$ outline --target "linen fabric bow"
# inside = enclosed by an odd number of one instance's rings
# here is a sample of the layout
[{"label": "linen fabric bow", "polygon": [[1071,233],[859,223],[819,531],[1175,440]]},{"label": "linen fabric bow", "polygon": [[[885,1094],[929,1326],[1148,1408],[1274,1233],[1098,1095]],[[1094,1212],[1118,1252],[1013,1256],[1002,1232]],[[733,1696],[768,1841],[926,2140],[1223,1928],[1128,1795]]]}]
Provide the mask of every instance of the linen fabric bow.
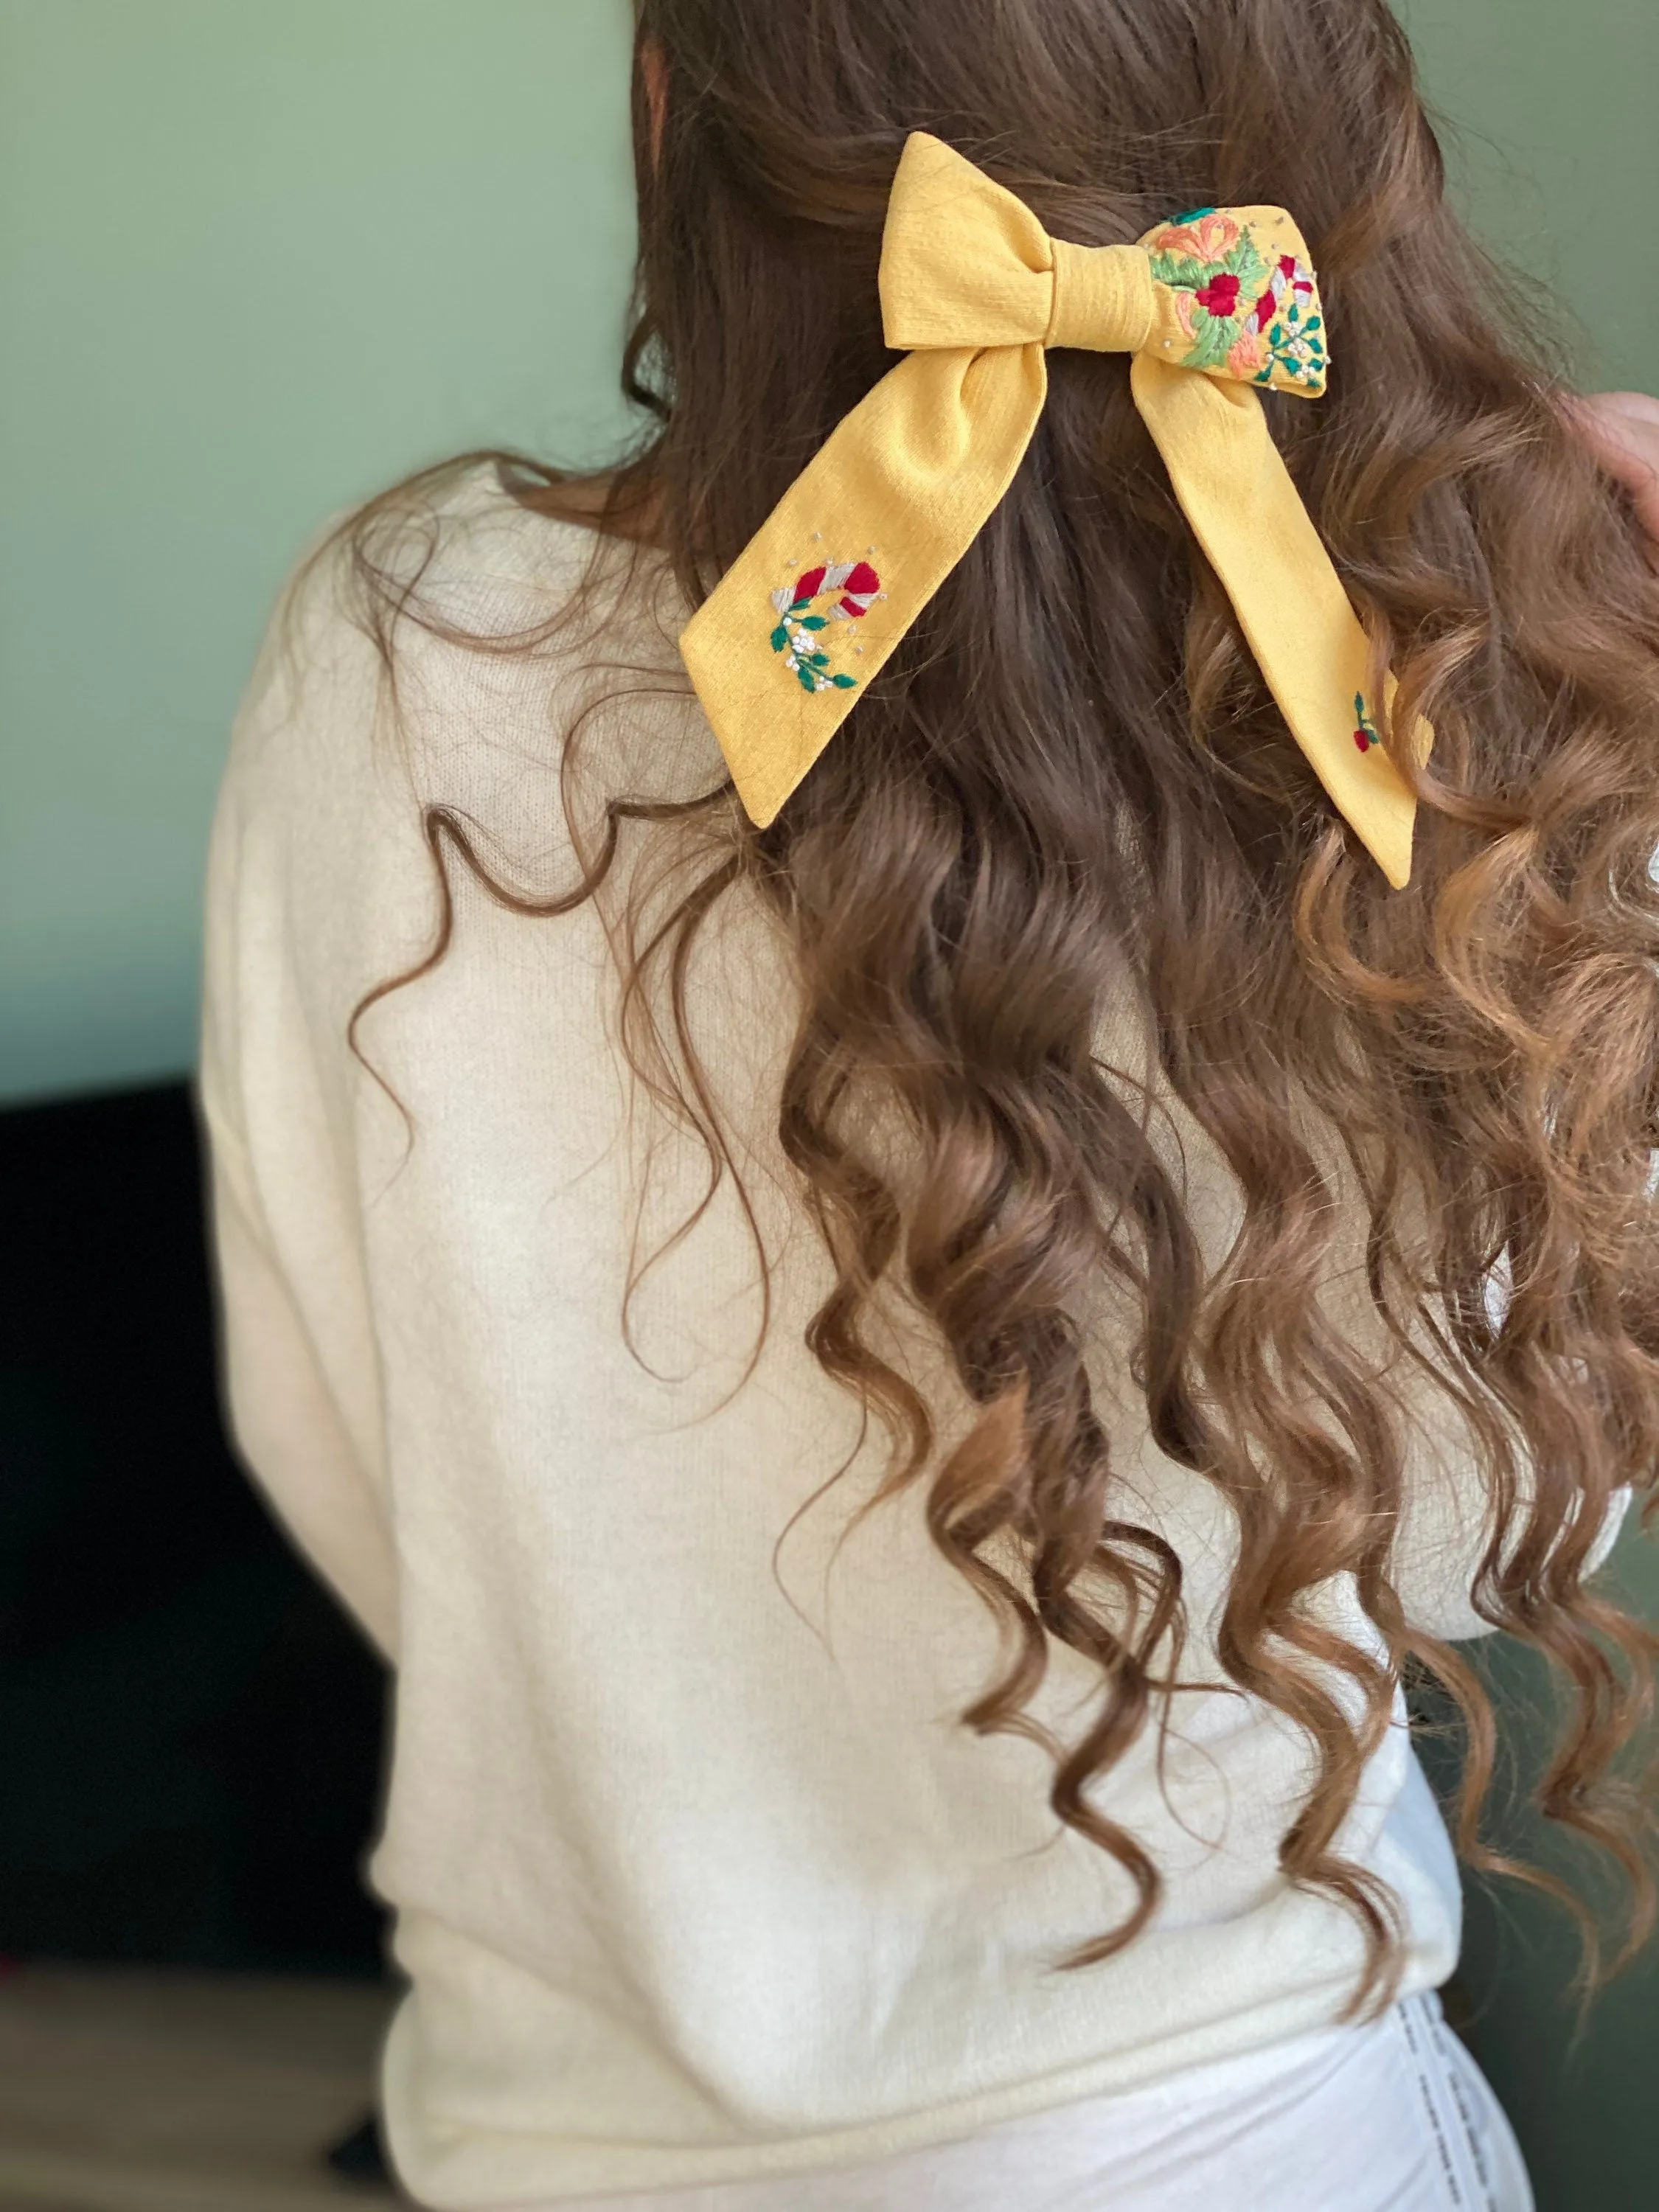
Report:
[{"label": "linen fabric bow", "polygon": [[[839,425],[684,630],[680,651],[749,816],[760,827],[772,820],[1006,491],[1033,434],[1047,393],[1046,348],[1061,346],[1132,354],[1131,389],[1190,526],[1228,594],[1266,683],[1330,798],[1396,888],[1409,881],[1415,803],[1412,791],[1377,740],[1368,640],[1270,434],[1257,387],[1322,397],[1328,356],[1317,283],[1293,221],[1277,207],[1204,210],[1160,226],[1136,245],[1091,249],[1051,239],[1025,204],[938,139],[919,132],[908,140],[891,189],[879,275],[886,343],[907,355]],[[1415,757],[1426,759],[1433,732],[1418,725]]]}]

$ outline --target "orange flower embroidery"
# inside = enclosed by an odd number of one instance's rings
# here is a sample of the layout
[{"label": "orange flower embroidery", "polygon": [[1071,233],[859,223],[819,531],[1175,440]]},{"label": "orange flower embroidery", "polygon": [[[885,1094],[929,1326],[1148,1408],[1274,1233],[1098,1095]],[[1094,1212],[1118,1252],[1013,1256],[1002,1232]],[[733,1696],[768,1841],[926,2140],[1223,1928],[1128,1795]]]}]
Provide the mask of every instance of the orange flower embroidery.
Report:
[{"label": "orange flower embroidery", "polygon": [[1227,214],[1213,210],[1168,228],[1152,243],[1152,251],[1182,254],[1205,264],[1223,260],[1236,246],[1241,235],[1239,225]]}]

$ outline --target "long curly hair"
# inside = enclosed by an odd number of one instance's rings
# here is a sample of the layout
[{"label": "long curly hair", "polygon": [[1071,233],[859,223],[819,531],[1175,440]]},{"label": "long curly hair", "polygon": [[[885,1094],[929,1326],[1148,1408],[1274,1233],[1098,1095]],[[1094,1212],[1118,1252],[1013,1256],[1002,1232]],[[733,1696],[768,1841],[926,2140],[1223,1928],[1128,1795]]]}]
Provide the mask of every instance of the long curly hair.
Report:
[{"label": "long curly hair", "polygon": [[[801,985],[775,1126],[835,1270],[808,1343],[891,1437],[888,1490],[922,1484],[932,1537],[1009,1631],[1006,1666],[963,1718],[978,1731],[1024,1729],[1054,1642],[1095,1664],[1099,1696],[1079,1741],[1054,1745],[1053,1809],[1131,1876],[1135,1909],[1067,1963],[1086,1965],[1130,1943],[1158,1905],[1160,1870],[1110,1813],[1109,1769],[1144,1729],[1164,1726],[1185,1618],[1181,1559],[1128,1506],[1091,1380],[1091,1318],[1109,1285],[1131,1317],[1118,1353],[1158,1449],[1225,1498],[1238,1548],[1215,1650],[1228,1681],[1306,1730],[1317,1768],[1280,1847],[1285,1876],[1340,1899],[1368,1939],[1359,2010],[1394,1986],[1399,1929],[1386,1890],[1337,1840],[1409,1664],[1431,1669],[1463,1713],[1460,1848],[1475,1862],[1495,1741],[1488,1698],[1456,1650],[1408,1622],[1390,1574],[1410,1483],[1395,1366],[1458,1413],[1488,1517],[1474,1596],[1483,1619],[1547,1656],[1569,1691],[1540,1808],[1610,1854],[1629,1881],[1626,1955],[1653,1923],[1644,1792],[1628,1776],[1659,1639],[1584,1582],[1593,1545],[1620,1485],[1652,1498],[1659,1451],[1659,1244],[1650,1200],[1659,1051],[1659,594],[1630,513],[1563,422],[1564,373],[1537,339],[1540,308],[1490,268],[1454,218],[1406,40],[1380,0],[641,0],[635,101],[641,252],[624,388],[651,412],[649,435],[601,480],[516,465],[520,503],[657,548],[695,605],[844,415],[885,371],[876,276],[887,191],[906,134],[925,127],[1010,185],[1057,237],[1103,246],[1192,204],[1284,204],[1310,240],[1334,338],[1334,377],[1319,407],[1267,398],[1273,433],[1367,627],[1400,678],[1396,726],[1435,725],[1409,890],[1393,893],[1330,808],[1286,732],[1131,404],[1123,360],[1060,352],[1042,424],[1010,492],[775,824],[754,830],[725,785],[692,803],[616,793],[573,889],[534,897],[493,872],[465,822],[434,809],[427,830],[441,874],[456,854],[509,904],[552,915],[595,895],[628,836],[673,837],[704,860],[618,948],[636,1064],[703,1139],[714,1176],[735,1172],[684,985],[691,944],[734,886],[750,885],[784,926]],[[1160,1080],[1227,1171],[1237,1211],[1229,1248],[1208,1256],[1141,1087],[1102,1054],[1102,1016],[1126,992],[1145,1010]],[[872,1323],[895,1292],[935,1332],[975,1414],[953,1439]],[[349,540],[383,644],[420,595],[388,545],[412,512],[407,489],[356,517]],[[1324,1626],[1309,1595],[1348,1577],[1378,1635],[1364,1650]],[[1363,1253],[1363,1328],[1340,1324],[1325,1294],[1345,1238]]]}]

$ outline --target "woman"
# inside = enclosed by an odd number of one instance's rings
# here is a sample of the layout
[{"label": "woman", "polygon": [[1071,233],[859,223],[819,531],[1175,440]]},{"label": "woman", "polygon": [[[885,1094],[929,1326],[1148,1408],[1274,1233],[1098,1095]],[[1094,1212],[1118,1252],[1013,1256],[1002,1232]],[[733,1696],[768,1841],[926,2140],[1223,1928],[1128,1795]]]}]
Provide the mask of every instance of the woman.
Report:
[{"label": "woman", "polygon": [[[639,28],[640,307],[626,377],[657,426],[625,466],[587,482],[475,459],[374,502],[301,572],[240,723],[215,836],[204,1073],[236,1432],[286,1522],[398,1668],[386,1828],[372,1864],[410,1984],[386,2057],[391,2142],[410,2191],[438,2207],[1244,2207],[1369,2212],[1529,2202],[1513,2137],[1433,1999],[1458,1950],[1455,1869],[1405,1723],[1407,1668],[1436,1675],[1467,1719],[1462,1848],[1476,1861],[1491,1716],[1456,1640],[1502,1628],[1547,1655],[1572,1694],[1544,1809],[1613,1855],[1644,1932],[1652,1886],[1609,1765],[1634,1729],[1655,1645],[1591,1581],[1659,1446],[1659,1269],[1648,1217],[1659,943],[1659,600],[1628,493],[1608,484],[1452,217],[1402,38],[1381,0],[642,1]],[[1010,240],[1012,287],[1046,284],[1047,329],[890,337],[955,284],[975,313]],[[1362,675],[1337,762],[1296,702],[1298,668],[1356,650]],[[1638,497],[1650,490],[1636,401],[1586,418]],[[1061,329],[1061,269],[1144,299],[1140,322],[1100,304]],[[890,496],[946,416],[964,441],[927,498]],[[1221,424],[1244,425],[1261,505],[1217,463]],[[1285,611],[1304,583],[1334,606],[1334,644]],[[744,596],[757,546],[782,567],[770,606]],[[1177,325],[1203,362],[1144,365]],[[1010,444],[986,392],[1030,401]]]}]

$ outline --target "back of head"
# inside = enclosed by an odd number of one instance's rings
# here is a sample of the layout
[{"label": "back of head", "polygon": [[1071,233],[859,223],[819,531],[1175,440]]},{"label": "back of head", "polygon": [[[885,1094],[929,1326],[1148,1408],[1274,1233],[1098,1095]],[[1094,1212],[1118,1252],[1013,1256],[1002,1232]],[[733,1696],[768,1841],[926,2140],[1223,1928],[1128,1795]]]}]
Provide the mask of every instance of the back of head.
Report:
[{"label": "back of head", "polygon": [[[1286,1872],[1342,1895],[1388,1956],[1388,1911],[1333,1843],[1413,1649],[1480,1715],[1480,1695],[1449,1650],[1407,1623],[1390,1580],[1406,1452],[1376,1345],[1461,1409],[1492,1513],[1480,1608],[1560,1662],[1578,1694],[1546,1806],[1635,1863],[1628,1825],[1595,1787],[1636,1714],[1607,1647],[1642,1674],[1655,1640],[1583,1586],[1610,1496],[1659,1464],[1659,1267],[1647,1193],[1658,1025],[1659,598],[1630,519],[1562,422],[1559,375],[1451,214],[1407,46],[1381,0],[640,0],[641,311],[629,371],[659,428],[610,493],[613,522],[646,512],[693,600],[708,590],[834,428],[887,370],[876,277],[889,188],[908,133],[932,131],[1020,196],[1054,237],[1092,246],[1132,241],[1184,208],[1277,204],[1296,217],[1316,263],[1331,336],[1332,387],[1317,407],[1268,394],[1270,425],[1358,612],[1401,679],[1396,724],[1433,723],[1410,889],[1392,892],[1334,814],[1281,720],[1133,406],[1121,358],[1056,353],[1048,405],[1011,491],[773,825],[752,830],[723,789],[703,804],[728,855],[644,959],[666,957],[730,882],[748,879],[784,917],[799,962],[803,1010],[779,1102],[779,1128],[839,1275],[810,1339],[819,1358],[890,1422],[896,1481],[925,1478],[936,1540],[1016,1630],[1017,1662],[969,1717],[980,1727],[1016,1726],[1054,1638],[1099,1663],[1101,1701],[1085,1740],[1059,1758],[1054,1808],[1132,1869],[1143,1909],[1089,1955],[1128,1941],[1155,1904],[1158,1881],[1091,1786],[1159,1706],[1181,1602],[1181,1565],[1125,1509],[1088,1374],[1088,1318],[1103,1283],[1122,1289],[1137,1319],[1123,1353],[1159,1448],[1226,1493],[1241,1547],[1218,1649],[1230,1677],[1311,1730],[1318,1779],[1283,1845]],[[1202,1252],[1172,1152],[1131,1072],[1102,1060],[1102,1018],[1125,988],[1145,1009],[1164,1081],[1237,1184],[1238,1231],[1218,1261]],[[896,1285],[937,1331],[981,1419],[965,1443],[938,1452],[929,1411],[866,1328],[877,1290]],[[1391,1662],[1332,1648],[1304,1598],[1352,1575]],[[1363,1254],[1367,1328],[1345,1332],[1324,1297],[1336,1250]],[[872,1110],[896,1115],[909,1140],[902,1173],[867,1140]]]}]

